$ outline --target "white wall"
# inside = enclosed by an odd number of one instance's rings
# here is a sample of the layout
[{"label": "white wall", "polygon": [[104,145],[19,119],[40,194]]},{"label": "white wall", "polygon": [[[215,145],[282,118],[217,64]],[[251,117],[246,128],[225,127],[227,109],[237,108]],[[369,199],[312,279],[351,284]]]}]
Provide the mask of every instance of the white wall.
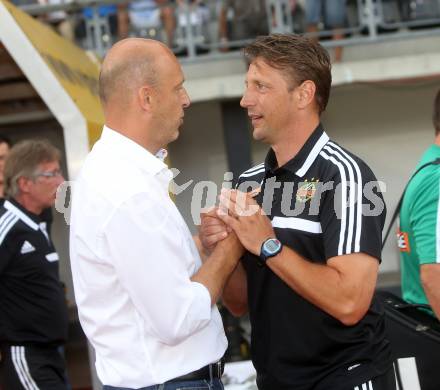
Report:
[{"label": "white wall", "polygon": [[[182,172],[176,177],[175,181],[180,185],[192,179],[196,182],[209,180],[214,181],[219,190],[223,181],[223,176],[227,169],[227,163],[223,135],[221,112],[220,105],[215,102],[205,102],[192,105],[186,112],[184,125],[181,130],[179,139],[169,146],[169,153],[171,166],[179,169]],[[193,184],[185,191],[175,198],[176,203],[185,220],[193,232],[196,229],[191,216],[191,201],[195,184]]]}]

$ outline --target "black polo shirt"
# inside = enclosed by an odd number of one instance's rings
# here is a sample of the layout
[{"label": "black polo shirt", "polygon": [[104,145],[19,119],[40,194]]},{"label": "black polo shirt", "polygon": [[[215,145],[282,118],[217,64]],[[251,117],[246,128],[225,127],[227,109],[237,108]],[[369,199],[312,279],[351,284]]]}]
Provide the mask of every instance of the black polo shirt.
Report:
[{"label": "black polo shirt", "polygon": [[64,342],[67,337],[68,316],[63,287],[59,279],[59,262],[58,256],[47,231],[46,223],[40,217],[29,212],[16,202],[12,200],[6,200],[0,206],[0,343],[25,344],[58,344]]},{"label": "black polo shirt", "polygon": [[[273,150],[269,151],[264,163],[248,170],[239,177],[238,188],[245,192],[261,185],[261,191],[256,200],[264,209],[271,220],[278,240],[311,262],[324,265],[331,257],[353,253],[363,252],[381,260],[381,235],[386,212],[382,196],[376,186],[376,178],[368,166],[360,159],[330,140],[320,125],[294,158],[279,168]],[[391,365],[390,349],[384,335],[383,311],[378,302],[374,301],[363,319],[354,326],[347,326],[303,298],[287,285],[269,268],[260,264],[257,257],[247,252],[243,259],[248,281],[248,301],[252,332],[252,359],[258,373],[258,384],[260,389],[268,390],[289,389],[301,390],[312,389],[314,385],[330,374],[340,373],[344,384],[345,373],[353,373],[358,384],[386,371]]]}]

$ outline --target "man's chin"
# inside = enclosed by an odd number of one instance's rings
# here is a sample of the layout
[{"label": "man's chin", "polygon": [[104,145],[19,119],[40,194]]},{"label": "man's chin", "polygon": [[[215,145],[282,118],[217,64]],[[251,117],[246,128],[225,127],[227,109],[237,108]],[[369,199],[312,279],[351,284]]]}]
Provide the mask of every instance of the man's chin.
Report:
[{"label": "man's chin", "polygon": [[170,143],[175,141],[179,138],[180,132],[178,128],[177,130],[176,130],[171,134],[170,135],[168,143]]},{"label": "man's chin", "polygon": [[253,137],[256,141],[263,141],[265,138],[265,133],[263,129],[259,128],[254,128],[252,133]]}]

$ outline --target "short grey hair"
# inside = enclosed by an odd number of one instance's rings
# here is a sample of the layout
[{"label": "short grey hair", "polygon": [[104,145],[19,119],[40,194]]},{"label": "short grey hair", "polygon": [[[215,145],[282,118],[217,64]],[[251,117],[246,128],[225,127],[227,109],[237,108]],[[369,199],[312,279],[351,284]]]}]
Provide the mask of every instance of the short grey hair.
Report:
[{"label": "short grey hair", "polygon": [[43,163],[56,161],[59,162],[61,158],[61,152],[47,140],[25,140],[14,145],[11,149],[5,164],[4,174],[5,196],[9,198],[15,198],[20,192],[18,181],[20,177],[32,178],[34,176],[39,165]]}]

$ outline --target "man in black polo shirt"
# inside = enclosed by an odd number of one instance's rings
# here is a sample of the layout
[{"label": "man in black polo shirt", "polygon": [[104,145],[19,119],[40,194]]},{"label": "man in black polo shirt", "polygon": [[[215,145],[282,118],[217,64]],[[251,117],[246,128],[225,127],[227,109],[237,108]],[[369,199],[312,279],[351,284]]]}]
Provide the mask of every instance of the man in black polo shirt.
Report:
[{"label": "man in black polo shirt", "polygon": [[54,204],[57,187],[64,181],[60,168],[60,152],[46,141],[29,141],[18,142],[11,150],[6,163],[4,175],[6,199],[0,207],[0,346],[1,350],[0,373],[0,386],[5,390],[64,390],[68,388],[65,376],[65,364],[58,348],[65,342],[67,335],[67,310],[63,288],[59,279],[58,255],[48,234],[46,221],[42,217],[43,211]]},{"label": "man in black polo shirt", "polygon": [[363,161],[330,140],[320,123],[320,115],[325,109],[329,96],[331,81],[331,66],[327,52],[318,44],[303,37],[290,35],[274,35],[259,38],[245,49],[245,55],[250,65],[246,79],[246,89],[240,104],[247,110],[253,126],[253,137],[271,145],[264,163],[251,168],[240,176],[237,190],[223,190],[220,196],[220,208],[204,216],[202,220],[202,241],[206,248],[211,246],[225,233],[216,216],[236,232],[247,252],[224,290],[223,299],[226,306],[237,316],[249,311],[252,328],[252,359],[257,371],[257,385],[261,390],[394,390],[395,382],[388,341],[384,338],[383,308],[373,298],[381,252],[381,233],[385,217],[385,207],[373,173]]}]

